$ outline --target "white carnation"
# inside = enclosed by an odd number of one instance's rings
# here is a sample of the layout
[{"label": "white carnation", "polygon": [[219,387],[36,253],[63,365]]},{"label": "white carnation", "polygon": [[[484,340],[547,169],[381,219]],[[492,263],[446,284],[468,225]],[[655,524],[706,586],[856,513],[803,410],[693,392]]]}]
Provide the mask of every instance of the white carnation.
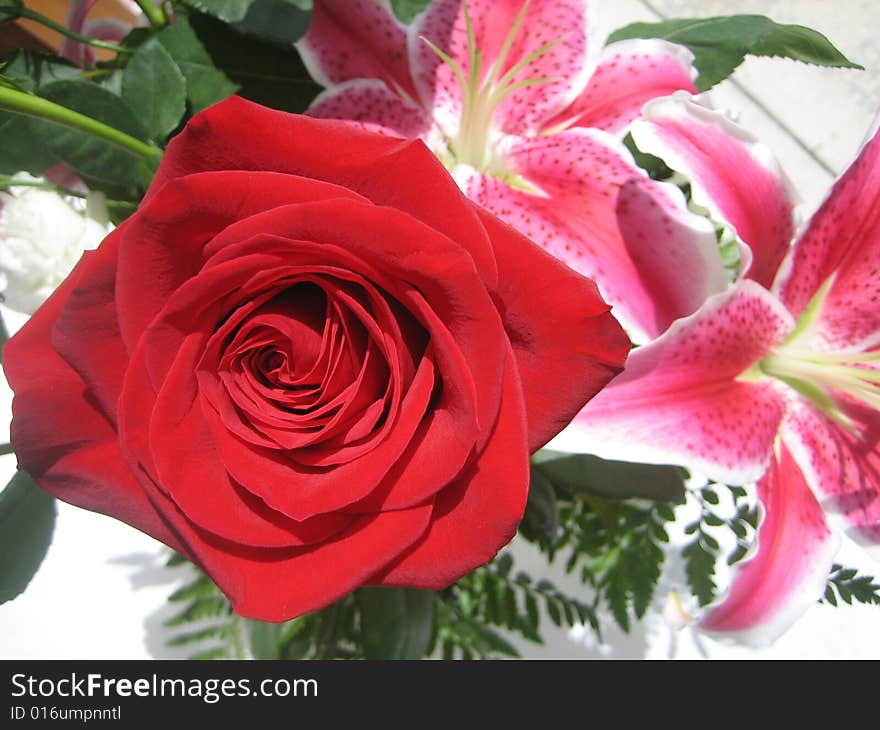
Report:
[{"label": "white carnation", "polygon": [[[0,297],[9,308],[28,314],[33,313],[51,294],[70,272],[85,250],[95,248],[113,228],[107,219],[103,195],[92,192],[87,203],[63,197],[56,192],[30,187],[16,186],[5,192],[0,192]],[[16,179],[35,180],[20,173]]]}]

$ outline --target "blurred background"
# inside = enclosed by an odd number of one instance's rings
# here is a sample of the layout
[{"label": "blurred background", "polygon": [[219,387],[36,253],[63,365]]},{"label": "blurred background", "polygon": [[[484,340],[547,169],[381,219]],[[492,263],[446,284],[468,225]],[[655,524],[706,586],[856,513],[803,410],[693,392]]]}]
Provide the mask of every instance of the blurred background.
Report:
[{"label": "blurred background", "polygon": [[[593,0],[597,10],[595,42],[598,46],[611,31],[630,22],[747,13],[763,13],[778,22],[803,24],[825,34],[847,57],[865,67],[865,71],[817,68],[788,60],[750,58],[710,94],[713,105],[726,110],[773,149],[802,196],[804,216],[816,207],[832,182],[855,155],[880,106],[880,49],[875,36],[880,23],[880,2],[866,0]],[[170,634],[162,623],[172,612],[166,598],[191,575],[184,568],[165,568],[168,551],[156,541],[115,520],[59,503],[56,530],[47,558],[25,593],[0,607],[0,658],[118,658],[185,657],[189,651],[166,646]],[[838,609],[817,604],[771,648],[758,650],[721,643],[687,629],[675,632],[662,620],[662,594],[657,601],[657,609],[628,636],[613,629],[609,620],[602,645],[589,630],[562,631],[542,620],[545,645],[517,644],[525,658],[880,658],[880,611],[877,607],[845,606]],[[559,569],[547,571],[545,560],[530,545],[515,540],[512,547],[518,568],[539,579],[544,574],[573,597],[584,590]],[[21,47],[38,49],[57,46],[59,35],[25,23],[0,34],[0,51]],[[880,570],[856,545],[845,543],[837,561],[876,577]],[[4,381],[0,385],[0,442],[8,442],[11,394]],[[130,11],[124,0],[99,0],[91,15],[125,17]],[[27,3],[41,12],[63,20],[68,0],[45,0]],[[0,456],[0,484],[5,484],[15,471],[15,456]],[[13,332],[24,320],[4,308],[3,317]],[[668,578],[675,578],[676,565],[671,565]]]}]

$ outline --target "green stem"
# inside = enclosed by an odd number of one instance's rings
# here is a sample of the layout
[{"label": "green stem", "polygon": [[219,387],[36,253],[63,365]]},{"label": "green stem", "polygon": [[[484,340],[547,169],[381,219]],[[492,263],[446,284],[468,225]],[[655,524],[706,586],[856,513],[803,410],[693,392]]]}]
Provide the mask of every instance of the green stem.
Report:
[{"label": "green stem", "polygon": [[5,443],[0,445],[0,456],[5,455],[13,454],[14,452],[12,448],[11,444]]},{"label": "green stem", "polygon": [[162,153],[159,148],[146,143],[92,118],[37,96],[8,88],[0,87],[0,108],[52,122],[83,132],[138,156],[146,158]]},{"label": "green stem", "polygon": [[43,25],[71,39],[94,47],[103,49],[117,53],[131,53],[131,49],[88,37],[75,32],[68,28],[37,12],[23,6],[19,11],[19,17],[30,19]]},{"label": "green stem", "polygon": [[88,198],[86,194],[76,191],[48,182],[41,180],[26,180],[18,179],[12,176],[0,174],[0,189],[6,189],[12,187],[28,187],[55,192],[61,195],[66,196],[82,198]]},{"label": "green stem", "polygon": [[137,4],[149,21],[152,26],[156,27],[160,27],[167,24],[167,17],[162,7],[154,4],[149,0],[135,0]]}]

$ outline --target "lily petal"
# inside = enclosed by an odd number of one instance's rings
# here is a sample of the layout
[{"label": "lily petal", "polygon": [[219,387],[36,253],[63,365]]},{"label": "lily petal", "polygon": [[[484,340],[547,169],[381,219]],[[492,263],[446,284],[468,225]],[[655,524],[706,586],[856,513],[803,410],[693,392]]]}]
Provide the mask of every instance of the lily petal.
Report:
[{"label": "lily petal", "polygon": [[743,274],[769,288],[780,264],[788,252],[794,232],[793,210],[798,198],[770,149],[720,113],[694,103],[686,93],[679,92],[670,97],[650,101],[643,109],[643,119],[632,123],[632,135],[640,149],[663,158],[667,164],[689,177],[693,185],[694,200],[728,223],[751,249],[753,262]]},{"label": "lily petal", "polygon": [[850,536],[880,559],[880,438],[880,419],[877,412],[851,401],[847,406],[846,413],[859,435],[853,433],[834,422],[805,402],[799,401],[791,406],[783,425],[783,438],[803,471],[806,481],[820,498],[826,511],[839,517]]},{"label": "lily petal", "polygon": [[655,341],[633,351],[622,374],[594,398],[559,436],[549,443],[549,448],[565,451],[588,452],[606,458],[649,463],[684,465],[695,469],[712,478],[732,484],[752,482],[763,474],[772,457],[772,445],[786,406],[782,389],[773,382],[748,380],[738,377],[775,345],[784,340],[794,325],[790,315],[774,297],[753,282],[745,281],[725,292],[708,299],[697,313],[677,321]]},{"label": "lily petal", "polygon": [[[76,65],[81,67],[87,64],[93,65],[96,59],[93,49],[83,43],[64,37],[58,50],[59,54]],[[66,17],[66,24],[69,29],[82,35],[87,15],[98,0],[71,0]]]},{"label": "lily petal", "polygon": [[644,292],[643,311],[639,319],[646,327],[648,336],[655,339],[677,319],[694,313],[708,297],[724,291],[728,282],[713,226],[708,220],[689,212],[683,193],[676,186],[645,179],[627,181],[621,188],[617,204],[617,217],[621,237],[638,275],[638,285],[634,287],[631,281],[625,296],[629,298],[640,289]]},{"label": "lily petal", "polygon": [[408,66],[406,29],[396,18],[388,0],[314,0],[311,22],[307,34],[295,44],[309,72],[316,81],[325,87],[359,78],[381,79],[392,89],[401,91],[412,99],[417,98]]},{"label": "lily petal", "polygon": [[466,194],[579,272],[595,279],[604,297],[614,308],[614,313],[636,339],[646,340],[655,337],[677,318],[691,314],[708,295],[722,290],[726,281],[711,224],[687,212],[682,196],[670,186],[651,181],[635,165],[627,149],[611,135],[597,130],[575,129],[548,136],[516,140],[506,157],[512,183],[460,166],[455,177]]},{"label": "lily petal", "polygon": [[879,116],[856,159],[840,177],[797,241],[776,282],[780,297],[795,317],[803,312],[812,297],[831,275],[835,277],[812,331],[831,349],[867,349],[880,345],[880,308],[877,304],[880,293],[880,130]]},{"label": "lily petal", "polygon": [[[497,109],[495,120],[501,130],[510,134],[537,132],[549,118],[569,104],[585,84],[589,71],[587,63],[587,34],[588,16],[586,4],[580,0],[531,0],[518,31],[495,76],[496,81],[527,57],[554,42],[558,42],[513,75],[512,83],[539,78],[551,79],[546,82],[524,86],[511,94]],[[453,69],[438,57],[426,40],[440,48],[458,64],[467,79],[477,70],[471,69],[465,7],[463,0],[435,0],[412,26],[409,50],[414,79],[421,99],[426,108],[432,109],[435,117],[448,135],[456,136],[462,104],[462,91]],[[481,83],[485,81],[501,55],[507,38],[526,2],[522,0],[468,0],[467,7],[481,60],[478,78]]]},{"label": "lily petal", "polygon": [[564,110],[547,123],[545,128],[554,128],[560,125],[598,128],[620,135],[640,113],[644,104],[652,99],[669,95],[678,90],[696,93],[694,82],[697,72],[693,65],[693,55],[686,47],[658,39],[630,39],[609,44],[603,51],[602,55],[583,92]]},{"label": "lily petal", "polygon": [[781,445],[766,474],[757,484],[757,493],[766,514],[759,530],[756,554],[736,571],[728,595],[699,621],[698,628],[754,646],[769,646],[780,636],[811,606],[822,596],[839,542],[839,535],[829,529],[822,509],[806,482],[798,465],[784,444]]},{"label": "lily petal", "polygon": [[351,120],[369,131],[405,138],[416,138],[426,136],[431,125],[430,119],[422,109],[408,102],[388,88],[384,82],[377,79],[357,79],[334,86],[320,94],[313,102],[308,111],[312,117]]}]

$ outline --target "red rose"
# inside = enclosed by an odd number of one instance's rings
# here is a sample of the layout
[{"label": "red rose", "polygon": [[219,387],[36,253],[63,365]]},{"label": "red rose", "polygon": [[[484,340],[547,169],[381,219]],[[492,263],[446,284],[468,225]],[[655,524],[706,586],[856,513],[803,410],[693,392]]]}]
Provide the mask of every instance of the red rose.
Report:
[{"label": "red rose", "polygon": [[43,487],[65,501],[117,517],[169,544],[201,566],[231,599],[238,614],[282,621],[327,604],[365,583],[440,589],[488,560],[513,536],[524,509],[528,485],[528,454],[552,437],[622,366],[629,344],[592,284],[466,199],[423,143],[371,135],[342,123],[289,115],[232,98],[198,115],[172,143],[140,209],[90,254],[5,348],[5,367],[14,392],[12,439],[21,464]]}]

